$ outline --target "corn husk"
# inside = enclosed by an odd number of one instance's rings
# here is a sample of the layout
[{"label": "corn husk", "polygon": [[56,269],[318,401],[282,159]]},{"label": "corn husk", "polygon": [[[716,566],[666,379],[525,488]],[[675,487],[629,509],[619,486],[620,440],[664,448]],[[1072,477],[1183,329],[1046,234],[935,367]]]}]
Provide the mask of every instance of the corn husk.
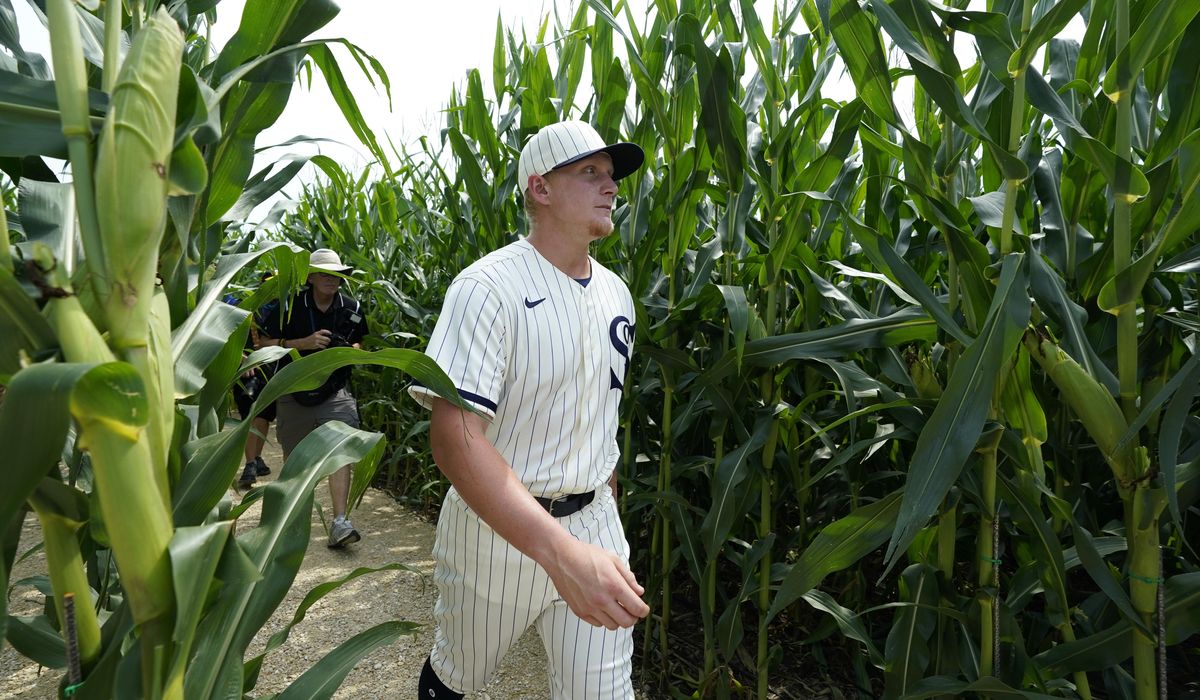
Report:
[{"label": "corn husk", "polygon": [[99,142],[94,176],[101,235],[110,279],[104,303],[112,345],[119,352],[131,347],[144,347],[148,341],[148,324],[158,262],[158,252],[166,221],[169,161],[173,146],[177,93],[183,46],[182,32],[164,9],[160,9],[138,33],[118,77]]}]

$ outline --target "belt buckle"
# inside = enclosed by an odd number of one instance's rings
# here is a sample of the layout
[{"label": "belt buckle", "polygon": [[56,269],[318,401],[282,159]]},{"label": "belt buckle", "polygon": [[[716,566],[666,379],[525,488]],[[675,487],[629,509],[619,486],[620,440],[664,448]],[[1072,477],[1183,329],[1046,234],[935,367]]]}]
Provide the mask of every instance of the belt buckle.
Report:
[{"label": "belt buckle", "polygon": [[556,511],[557,504],[564,503],[570,497],[566,494],[560,494],[550,499],[550,507],[549,512],[552,517],[559,517]]}]

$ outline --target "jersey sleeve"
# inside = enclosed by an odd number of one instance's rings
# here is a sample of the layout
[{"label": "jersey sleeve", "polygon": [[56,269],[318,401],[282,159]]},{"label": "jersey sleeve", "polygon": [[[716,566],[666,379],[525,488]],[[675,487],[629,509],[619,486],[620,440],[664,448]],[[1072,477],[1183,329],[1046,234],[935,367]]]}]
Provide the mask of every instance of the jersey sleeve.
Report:
[{"label": "jersey sleeve", "polygon": [[[450,286],[426,352],[449,377],[464,400],[491,419],[495,414],[503,385],[506,362],[506,331],[502,305],[498,296],[486,285],[472,278],[458,278]],[[430,408],[437,394],[417,383],[408,388],[410,395],[426,408]]]}]

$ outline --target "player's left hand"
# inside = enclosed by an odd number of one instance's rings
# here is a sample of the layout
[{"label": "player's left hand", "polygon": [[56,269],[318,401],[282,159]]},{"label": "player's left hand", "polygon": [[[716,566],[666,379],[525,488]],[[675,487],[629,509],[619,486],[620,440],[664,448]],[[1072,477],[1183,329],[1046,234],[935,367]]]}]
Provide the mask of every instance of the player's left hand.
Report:
[{"label": "player's left hand", "polygon": [[641,598],[645,591],[620,557],[600,547],[572,539],[573,545],[558,554],[553,565],[546,567],[560,595],[575,614],[589,624],[613,630],[630,627],[649,614],[649,607]]}]

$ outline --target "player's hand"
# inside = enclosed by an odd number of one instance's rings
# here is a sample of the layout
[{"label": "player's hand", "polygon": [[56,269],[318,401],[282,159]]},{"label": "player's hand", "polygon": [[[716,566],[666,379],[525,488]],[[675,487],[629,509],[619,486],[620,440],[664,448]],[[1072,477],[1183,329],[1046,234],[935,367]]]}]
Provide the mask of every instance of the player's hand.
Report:
[{"label": "player's hand", "polygon": [[323,349],[329,346],[331,342],[331,332],[325,329],[319,329],[311,335],[297,341],[293,341],[291,345],[297,349],[306,350],[318,350]]},{"label": "player's hand", "polygon": [[649,614],[649,607],[641,598],[645,591],[619,556],[592,544],[573,539],[573,545],[559,554],[553,565],[546,568],[559,594],[577,616],[592,625],[613,630],[630,627]]}]

